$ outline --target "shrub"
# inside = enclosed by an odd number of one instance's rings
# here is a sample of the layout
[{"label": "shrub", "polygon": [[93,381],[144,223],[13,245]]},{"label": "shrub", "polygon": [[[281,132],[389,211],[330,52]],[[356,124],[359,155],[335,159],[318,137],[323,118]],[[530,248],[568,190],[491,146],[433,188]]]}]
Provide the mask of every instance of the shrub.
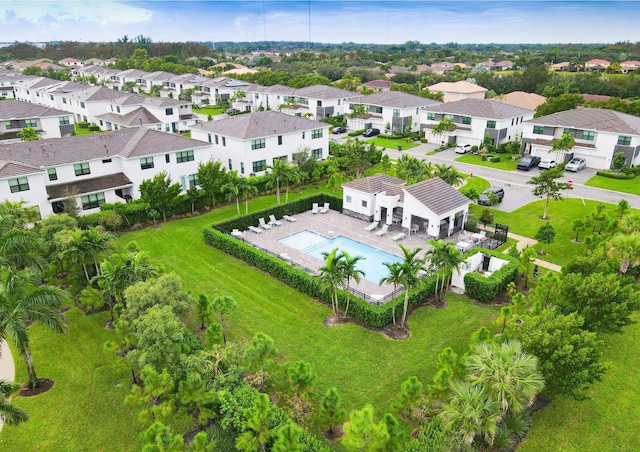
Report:
[{"label": "shrub", "polygon": [[365,129],[359,129],[361,130],[356,130],[348,133],[348,136],[353,137],[359,136],[367,130]]},{"label": "shrub", "polygon": [[509,261],[503,267],[492,274],[488,277],[475,272],[468,272],[464,277],[465,290],[468,295],[484,303],[488,303],[495,299],[507,286],[510,282],[515,281],[518,274],[518,262],[510,256],[497,252],[484,249],[473,249],[467,255],[474,255],[476,251]]},{"label": "shrub", "polygon": [[473,145],[471,148],[471,151],[475,153],[479,150],[479,147],[477,145]]},{"label": "shrub", "polygon": [[421,137],[420,140],[421,143],[428,143],[428,139],[425,137]]},{"label": "shrub", "polygon": [[94,124],[91,124],[88,126],[88,130],[93,131],[98,131],[100,130],[99,126]]},{"label": "shrub", "polygon": [[88,128],[89,124],[90,123],[84,122],[78,122],[80,123],[76,123],[79,128],[84,129]]},{"label": "shrub", "polygon": [[620,173],[608,171],[597,171],[596,175],[608,178],[626,180],[634,179],[637,175],[633,173],[629,173],[621,172]]}]

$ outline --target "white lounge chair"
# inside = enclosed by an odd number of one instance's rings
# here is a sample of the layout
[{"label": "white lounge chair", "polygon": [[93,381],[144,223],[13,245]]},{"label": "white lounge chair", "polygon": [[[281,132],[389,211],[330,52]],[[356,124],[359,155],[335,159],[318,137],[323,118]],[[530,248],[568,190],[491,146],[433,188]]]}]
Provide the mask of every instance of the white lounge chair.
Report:
[{"label": "white lounge chair", "polygon": [[263,232],[260,228],[251,225],[247,228],[251,231],[255,233],[260,234]]},{"label": "white lounge chair", "polygon": [[296,222],[297,220],[297,219],[293,217],[288,215],[284,215],[283,218],[288,221],[291,222]]},{"label": "white lounge chair", "polygon": [[364,230],[371,232],[372,231],[378,227],[379,223],[378,221],[374,221],[369,225],[365,227],[364,226]]},{"label": "white lounge chair", "polygon": [[232,236],[238,238],[242,238],[242,232],[238,229],[233,229],[231,233]]},{"label": "white lounge chair", "polygon": [[381,229],[376,232],[375,235],[377,236],[381,236],[385,235],[388,231],[389,224],[384,224]]},{"label": "white lounge chair", "polygon": [[317,203],[313,203],[312,206],[312,214],[317,214],[319,210],[319,204]]},{"label": "white lounge chair", "polygon": [[392,239],[390,240],[397,241],[398,241],[406,237],[406,234],[403,232],[399,232],[401,233],[396,234],[390,238]]},{"label": "white lounge chair", "polygon": [[329,211],[330,207],[330,203],[324,203],[324,206],[320,209],[320,213],[323,214],[327,213]]},{"label": "white lounge chair", "polygon": [[272,226],[271,225],[266,223],[264,219],[265,218],[260,218],[259,221],[259,226],[266,230],[268,230],[272,228]]},{"label": "white lounge chair", "polygon": [[270,215],[269,218],[270,220],[268,224],[270,225],[281,226],[282,224],[282,222],[278,221],[275,217],[274,215]]}]

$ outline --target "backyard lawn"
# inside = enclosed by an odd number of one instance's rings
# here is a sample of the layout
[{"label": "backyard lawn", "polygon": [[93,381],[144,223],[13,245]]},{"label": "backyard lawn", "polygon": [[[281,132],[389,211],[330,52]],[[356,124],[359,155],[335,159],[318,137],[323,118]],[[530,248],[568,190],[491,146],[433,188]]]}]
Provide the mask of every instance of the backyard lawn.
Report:
[{"label": "backyard lawn", "polygon": [[225,108],[209,106],[210,107],[198,108],[193,108],[192,110],[194,113],[213,116],[222,114],[225,112]]},{"label": "backyard lawn", "polygon": [[627,180],[614,179],[596,175],[585,182],[585,185],[626,193],[637,195],[640,195],[640,178],[636,177],[635,179]]},{"label": "backyard lawn", "polygon": [[406,150],[419,146],[420,142],[411,141],[404,138],[400,139],[391,139],[381,138],[375,137],[377,138],[365,141],[368,143],[372,143],[379,147],[388,148],[396,150],[398,149],[398,146],[402,146],[402,150]]},{"label": "backyard lawn", "polygon": [[477,155],[473,154],[465,154],[455,159],[455,161],[487,167],[510,171],[515,170],[517,166],[518,160],[512,161],[509,154],[500,154],[501,159],[499,162],[495,162],[483,161],[481,157]]}]

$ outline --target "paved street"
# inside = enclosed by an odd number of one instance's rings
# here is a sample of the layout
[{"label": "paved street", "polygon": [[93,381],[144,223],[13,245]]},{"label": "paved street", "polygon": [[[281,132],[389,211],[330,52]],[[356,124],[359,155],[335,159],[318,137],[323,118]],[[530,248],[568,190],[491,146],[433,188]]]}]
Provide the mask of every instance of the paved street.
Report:
[{"label": "paved street", "polygon": [[[516,170],[511,172],[453,161],[461,155],[455,153],[453,148],[428,156],[424,154],[434,150],[437,146],[427,143],[400,153],[398,150],[386,149],[385,153],[395,160],[403,154],[407,154],[437,164],[445,163],[454,165],[459,171],[479,176],[488,180],[491,184],[505,187],[505,197],[502,203],[495,208],[509,212],[538,199],[530,193],[533,186],[526,183],[531,177],[539,174],[539,169],[533,169],[528,172]],[[623,193],[586,186],[584,184],[588,179],[595,175],[596,171],[592,169],[585,169],[578,173],[567,172],[562,180],[573,182],[573,190],[565,192],[564,196],[596,200],[616,204],[622,199],[626,199],[632,208],[640,208],[640,196]]]}]

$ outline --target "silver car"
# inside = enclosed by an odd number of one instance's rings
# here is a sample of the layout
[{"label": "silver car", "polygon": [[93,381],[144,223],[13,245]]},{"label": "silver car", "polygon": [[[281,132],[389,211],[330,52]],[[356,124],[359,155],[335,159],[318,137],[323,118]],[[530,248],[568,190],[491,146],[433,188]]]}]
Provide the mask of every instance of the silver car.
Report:
[{"label": "silver car", "polygon": [[586,167],[586,160],[582,158],[574,158],[565,166],[565,170],[574,172],[578,172]]}]

